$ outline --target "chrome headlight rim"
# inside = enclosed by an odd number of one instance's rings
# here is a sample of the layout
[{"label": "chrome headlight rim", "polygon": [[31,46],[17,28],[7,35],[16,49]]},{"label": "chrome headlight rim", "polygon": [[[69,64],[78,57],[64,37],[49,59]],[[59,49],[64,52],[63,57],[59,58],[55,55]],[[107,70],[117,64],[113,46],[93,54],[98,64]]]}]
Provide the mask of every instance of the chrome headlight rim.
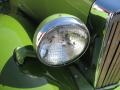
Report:
[{"label": "chrome headlight rim", "polygon": [[[44,64],[48,66],[55,67],[59,67],[68,65],[76,61],[82,56],[83,56],[84,52],[85,53],[89,46],[90,40],[90,35],[89,31],[84,23],[81,22],[78,18],[70,17],[59,17],[61,18],[54,19],[54,20],[49,22],[46,24],[41,28],[39,30],[40,33],[44,33],[44,34],[40,39],[39,43],[36,49],[37,55],[40,61]],[[53,31],[54,31],[54,29],[60,26],[66,26],[67,25],[80,25],[78,26],[83,27],[81,28],[85,31],[86,30],[88,36],[86,37],[88,37],[88,41],[86,45],[85,44],[85,49],[78,55],[74,57],[74,58],[69,61],[69,60],[64,63],[55,65],[47,64],[49,63],[44,62],[44,59],[42,59],[39,53],[40,46],[42,41],[43,38],[44,40],[44,37]],[[55,23],[58,22],[59,21],[59,23]]]},{"label": "chrome headlight rim", "polygon": [[[48,64],[43,61],[45,59],[42,59],[39,53],[40,46],[42,41],[43,38],[44,40],[44,37],[48,36],[46,35],[52,32],[52,31],[56,31],[55,30],[51,30],[51,31],[44,33],[46,34],[42,37],[40,42],[39,43],[37,51],[38,58],[41,59],[41,62],[48,66],[56,67],[65,66],[72,63],[76,61],[81,57],[83,56],[81,55],[85,55],[84,54],[88,48],[89,46],[89,45],[90,39],[88,39],[89,42],[87,42],[85,49],[78,55],[74,57],[74,58],[69,61],[67,61],[67,62],[63,64],[55,65]],[[57,26],[53,28],[59,27]],[[65,24],[65,26],[66,26],[66,25]],[[89,34],[88,33],[88,35],[89,35]]]}]

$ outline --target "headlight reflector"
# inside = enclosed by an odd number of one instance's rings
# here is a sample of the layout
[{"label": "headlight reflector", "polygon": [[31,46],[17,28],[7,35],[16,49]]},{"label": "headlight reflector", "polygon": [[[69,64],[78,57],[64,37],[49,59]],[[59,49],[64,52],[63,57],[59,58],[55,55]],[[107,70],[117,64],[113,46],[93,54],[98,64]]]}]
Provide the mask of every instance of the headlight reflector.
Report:
[{"label": "headlight reflector", "polygon": [[88,46],[90,38],[89,32],[86,27],[78,18],[70,17],[59,17],[59,18],[52,20],[48,23],[47,23],[41,28],[39,28],[35,34],[34,38],[35,42],[34,40],[35,44],[36,42],[35,46],[37,53],[38,56],[40,61],[47,65],[52,66],[58,66],[65,65],[74,61],[75,61],[75,59],[81,56],[84,52]]}]

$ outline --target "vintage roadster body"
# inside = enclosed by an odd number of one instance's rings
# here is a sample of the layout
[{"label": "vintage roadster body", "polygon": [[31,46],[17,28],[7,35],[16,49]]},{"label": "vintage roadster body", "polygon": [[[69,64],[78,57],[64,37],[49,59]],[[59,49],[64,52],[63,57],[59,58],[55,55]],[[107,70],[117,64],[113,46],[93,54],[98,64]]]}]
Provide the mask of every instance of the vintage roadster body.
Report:
[{"label": "vintage roadster body", "polygon": [[[59,0],[0,0],[0,90],[120,90],[120,0]],[[61,31],[63,34],[55,34]],[[61,42],[65,48],[61,47]],[[62,42],[67,41],[67,44]],[[71,48],[73,44],[74,48]],[[60,40],[61,38],[65,40]],[[52,44],[48,44],[52,42]],[[74,37],[74,39],[71,38]]]}]

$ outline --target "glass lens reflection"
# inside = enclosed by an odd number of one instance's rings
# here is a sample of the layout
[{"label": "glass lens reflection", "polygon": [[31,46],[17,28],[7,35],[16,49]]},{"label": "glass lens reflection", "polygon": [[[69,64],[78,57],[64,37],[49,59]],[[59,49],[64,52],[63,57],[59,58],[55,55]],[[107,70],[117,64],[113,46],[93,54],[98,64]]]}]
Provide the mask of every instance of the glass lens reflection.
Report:
[{"label": "glass lens reflection", "polygon": [[39,47],[39,54],[41,58],[41,60],[45,60],[41,62],[43,62],[47,64],[56,65],[65,63],[72,60],[73,59],[77,56],[81,54],[84,50],[88,42],[88,33],[82,28],[80,27],[82,26],[76,25],[63,25],[65,26],[60,26],[56,27],[45,35],[41,41]]}]

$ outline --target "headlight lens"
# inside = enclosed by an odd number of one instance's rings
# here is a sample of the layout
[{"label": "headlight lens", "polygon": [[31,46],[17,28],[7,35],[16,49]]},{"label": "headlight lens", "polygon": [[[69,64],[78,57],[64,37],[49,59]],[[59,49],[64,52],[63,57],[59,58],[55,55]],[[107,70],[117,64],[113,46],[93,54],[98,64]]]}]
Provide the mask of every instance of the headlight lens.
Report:
[{"label": "headlight lens", "polygon": [[39,30],[35,36],[33,37],[37,37],[34,39],[39,39],[35,41],[37,47],[36,48],[37,54],[39,58],[40,61],[47,65],[52,66],[58,66],[65,65],[72,62],[76,60],[76,58],[80,57],[86,49],[88,46],[89,40],[90,38],[89,33],[85,25],[80,21],[79,20],[72,17],[62,17],[57,19],[50,21],[52,22],[47,23],[44,27],[39,29]]}]

